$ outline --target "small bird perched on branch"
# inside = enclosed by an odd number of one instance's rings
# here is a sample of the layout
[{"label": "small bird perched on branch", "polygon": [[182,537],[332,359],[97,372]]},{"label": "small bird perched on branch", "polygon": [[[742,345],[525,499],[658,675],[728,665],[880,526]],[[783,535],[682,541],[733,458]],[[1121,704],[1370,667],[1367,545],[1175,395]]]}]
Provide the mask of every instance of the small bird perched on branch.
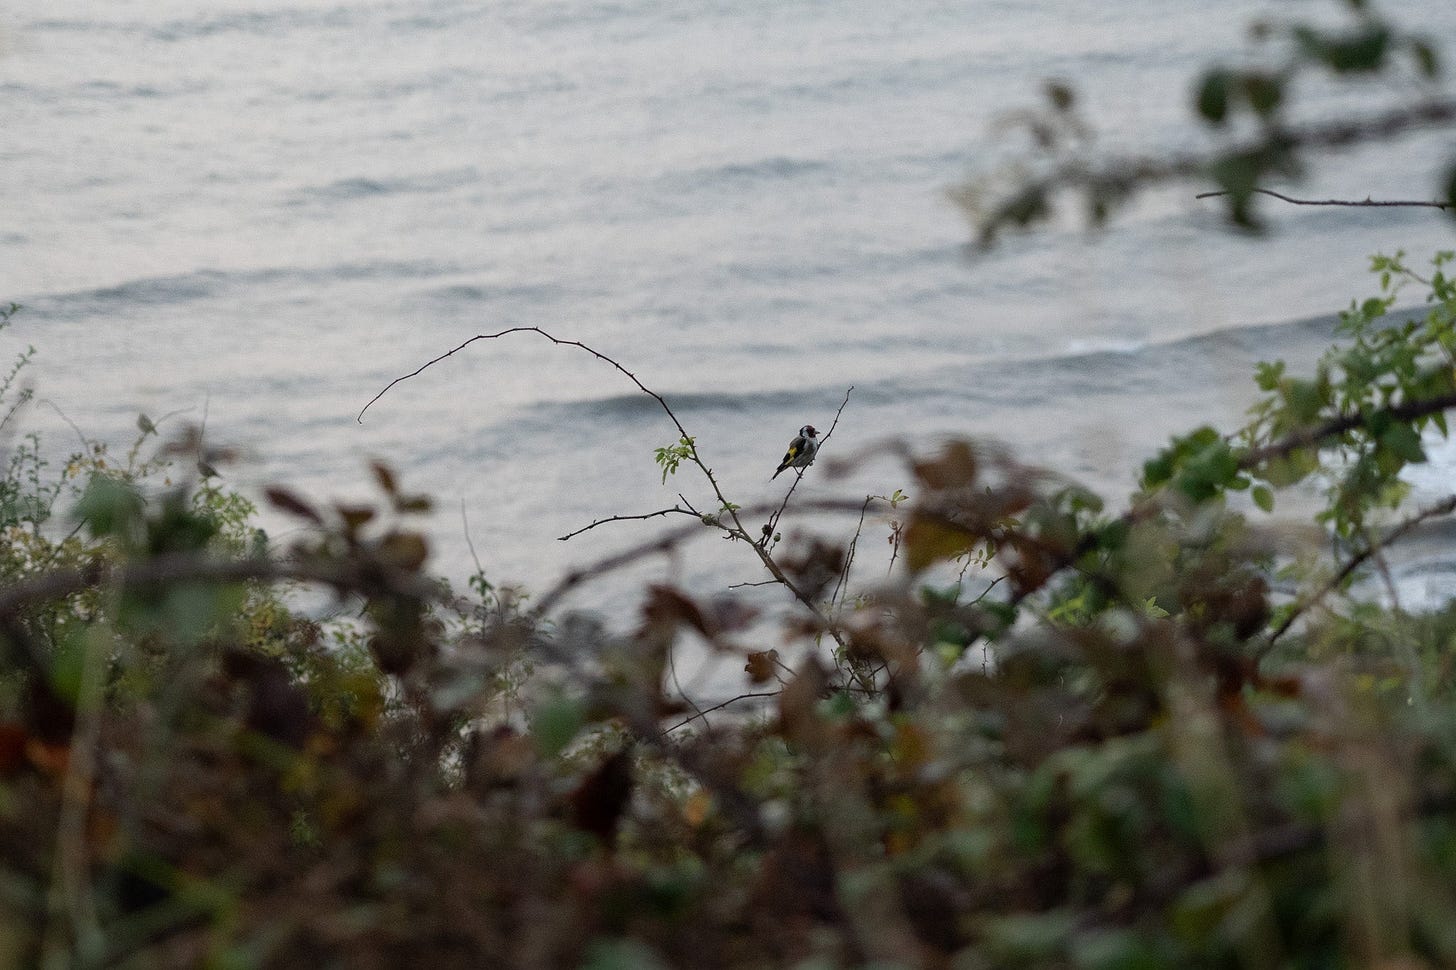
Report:
[{"label": "small bird perched on branch", "polygon": [[811,425],[804,425],[789,446],[780,465],[774,474],[773,479],[788,468],[804,468],[813,463],[819,446],[816,429]]}]

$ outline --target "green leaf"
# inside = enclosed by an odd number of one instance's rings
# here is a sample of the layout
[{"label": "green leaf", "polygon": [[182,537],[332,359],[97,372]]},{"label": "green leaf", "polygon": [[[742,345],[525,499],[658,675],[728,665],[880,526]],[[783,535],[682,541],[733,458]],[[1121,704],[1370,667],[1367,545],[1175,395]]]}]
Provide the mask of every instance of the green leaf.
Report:
[{"label": "green leaf", "polygon": [[1157,970],[1171,965],[1166,953],[1160,953],[1151,942],[1134,929],[1098,929],[1077,936],[1071,948],[1074,965],[1085,970]]},{"label": "green leaf", "polygon": [[1276,76],[1254,72],[1245,75],[1241,78],[1244,95],[1255,112],[1262,118],[1267,119],[1275,113],[1282,102],[1283,88],[1283,81]]},{"label": "green leaf", "polygon": [[585,714],[582,704],[569,698],[559,696],[546,701],[535,709],[530,721],[532,733],[539,752],[545,758],[555,757],[570,744],[585,723]]},{"label": "green leaf", "polygon": [[1230,217],[1236,224],[1253,230],[1258,226],[1250,207],[1253,193],[1264,166],[1260,156],[1249,152],[1239,152],[1226,155],[1216,160],[1209,166],[1208,175],[1228,193],[1227,199]]},{"label": "green leaf", "polygon": [[1329,385],[1323,380],[1311,380],[1294,379],[1287,382],[1280,388],[1293,421],[1302,424],[1313,424],[1319,419],[1321,411],[1327,402],[1329,394]]},{"label": "green leaf", "polygon": [[1286,365],[1281,359],[1271,362],[1260,362],[1256,365],[1255,378],[1257,386],[1263,391],[1268,392],[1274,391],[1278,386],[1285,373]]},{"label": "green leaf", "polygon": [[1239,474],[1238,462],[1227,442],[1219,439],[1207,444],[1188,460],[1176,483],[1179,490],[1196,502],[1206,501],[1231,484]]},{"label": "green leaf", "polygon": [[1389,30],[1383,24],[1371,24],[1363,30],[1325,41],[1318,52],[1318,57],[1337,73],[1348,73],[1374,71],[1381,67],[1389,49],[1391,38]]},{"label": "green leaf", "polygon": [[194,583],[180,583],[167,591],[152,620],[156,629],[164,631],[180,643],[195,643],[232,617],[237,616],[245,601],[245,589],[240,585],[214,585]]},{"label": "green leaf", "polygon": [[1411,52],[1421,75],[1428,79],[1435,79],[1440,73],[1439,56],[1432,45],[1422,40],[1413,40],[1411,44]]},{"label": "green leaf", "polygon": [[76,701],[79,697],[88,643],[88,631],[84,629],[73,630],[57,647],[52,654],[49,676],[51,686],[58,696],[72,702]]},{"label": "green leaf", "polygon": [[1369,298],[1360,306],[1360,313],[1368,322],[1384,315],[1392,303],[1390,299]]},{"label": "green leaf", "polygon": [[1251,496],[1256,506],[1266,513],[1272,513],[1275,503],[1273,491],[1266,485],[1255,485],[1251,491]]},{"label": "green leaf", "polygon": [[1226,69],[1216,68],[1207,73],[1199,83],[1196,96],[1196,106],[1199,113],[1211,124],[1220,125],[1226,120],[1228,112],[1231,75]]},{"label": "green leaf", "polygon": [[111,536],[130,537],[137,534],[146,502],[132,486],[99,474],[90,480],[76,507],[76,514],[96,538]]},{"label": "green leaf", "polygon": [[1144,616],[1154,619],[1161,619],[1170,616],[1170,613],[1157,604],[1155,596],[1149,596],[1140,604],[1140,611]]},{"label": "green leaf", "polygon": [[1379,435],[1380,447],[1406,463],[1419,463],[1425,461],[1425,455],[1418,432],[1408,424],[1398,423],[1392,425]]},{"label": "green leaf", "polygon": [[666,965],[654,952],[641,942],[625,939],[600,939],[592,943],[587,951],[585,960],[581,966],[582,970],[665,970]]},{"label": "green leaf", "polygon": [[971,536],[963,529],[932,518],[928,519],[916,517],[912,519],[903,531],[903,543],[908,569],[917,573],[940,561],[951,560],[962,554],[973,544]]},{"label": "green leaf", "polygon": [[1075,93],[1071,87],[1064,82],[1052,80],[1045,83],[1044,90],[1047,97],[1056,111],[1064,113],[1070,111],[1075,103]]}]

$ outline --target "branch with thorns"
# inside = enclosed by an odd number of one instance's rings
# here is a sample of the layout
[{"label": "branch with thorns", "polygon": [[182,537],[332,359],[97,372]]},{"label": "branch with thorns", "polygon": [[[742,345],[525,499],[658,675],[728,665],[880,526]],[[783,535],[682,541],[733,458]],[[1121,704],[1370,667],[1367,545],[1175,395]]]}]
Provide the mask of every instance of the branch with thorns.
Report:
[{"label": "branch with thorns", "polygon": [[[817,603],[787,575],[769,552],[766,543],[755,541],[741,520],[738,506],[728,500],[712,470],[702,459],[691,435],[664,397],[647,386],[633,373],[612,357],[582,342],[560,338],[540,327],[521,326],[471,337],[450,350],[427,361],[411,372],[394,379],[365,404],[355,418],[360,424],[366,411],[396,385],[417,376],[433,365],[449,358],[477,341],[495,340],[516,334],[534,334],[558,346],[576,348],[608,364],[626,377],[641,391],[653,399],[672,422],[686,448],[686,455],[702,474],[718,502],[719,513],[699,517],[703,524],[719,528],[730,538],[742,540],[752,548],[774,580],[788,590],[841,647],[846,646],[843,634]],[[538,612],[580,582],[655,552],[670,551],[677,543],[672,538],[660,538],[614,557],[595,567],[570,573],[538,605]],[[607,522],[651,518],[674,513],[674,508],[636,516],[608,517],[560,538],[565,539]],[[849,397],[848,391],[833,422],[836,426]],[[688,502],[688,509],[675,509],[687,514],[696,514]],[[789,503],[786,495],[783,506]]]}]

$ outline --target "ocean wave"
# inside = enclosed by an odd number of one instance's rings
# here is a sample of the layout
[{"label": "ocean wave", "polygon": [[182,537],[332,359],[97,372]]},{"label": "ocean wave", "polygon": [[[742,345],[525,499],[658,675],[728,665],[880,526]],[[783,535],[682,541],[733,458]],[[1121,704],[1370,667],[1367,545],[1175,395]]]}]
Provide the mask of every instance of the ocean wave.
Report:
[{"label": "ocean wave", "polygon": [[658,187],[672,191],[693,191],[706,187],[787,181],[809,177],[818,177],[832,168],[831,163],[822,160],[797,158],[782,156],[769,156],[760,159],[722,164],[664,173],[655,180]]},{"label": "ocean wave", "polygon": [[324,184],[302,187],[289,195],[286,205],[298,205],[321,201],[344,201],[386,195],[431,193],[449,191],[478,180],[478,172],[472,166],[419,174],[382,178],[355,176],[338,179]]},{"label": "ocean wave", "polygon": [[48,17],[32,21],[25,25],[29,32],[53,32],[114,33],[143,36],[152,41],[175,42],[230,33],[241,33],[259,36],[281,36],[298,27],[341,27],[350,23],[353,13],[347,6],[316,10],[296,9],[229,11],[204,10],[195,16],[151,22],[145,20],[111,19],[95,16],[80,18]]},{"label": "ocean wave", "polygon": [[1067,356],[1077,357],[1095,354],[1111,354],[1122,355],[1133,354],[1148,347],[1148,341],[1129,338],[1101,337],[1103,338],[1073,338],[1067,342],[1065,352]]},{"label": "ocean wave", "polygon": [[288,283],[306,285],[373,278],[390,279],[414,279],[460,273],[460,267],[427,260],[414,261],[374,261],[317,267],[265,268],[242,270],[201,269],[182,274],[137,278],[107,286],[62,292],[24,295],[20,301],[50,316],[67,317],[134,307],[153,307],[207,300],[237,290]]},{"label": "ocean wave", "polygon": [[[569,416],[575,421],[584,416],[607,423],[665,415],[662,405],[649,395],[638,392],[567,401],[541,402],[531,406],[527,412],[549,425]],[[677,414],[747,410],[751,406],[775,403],[779,395],[745,394],[726,392],[662,393],[668,406]]]},{"label": "ocean wave", "polygon": [[172,20],[150,26],[146,32],[151,39],[164,42],[172,42],[211,37],[218,34],[239,33],[262,37],[275,37],[284,36],[299,28],[320,27],[335,29],[351,25],[354,12],[350,7],[340,6],[315,10],[299,9],[205,12],[190,18]]},{"label": "ocean wave", "polygon": [[418,306],[426,306],[442,312],[452,311],[462,313],[478,311],[496,304],[509,303],[536,310],[543,306],[558,305],[569,299],[585,295],[555,280],[504,285],[459,282],[422,288],[410,294],[406,302]]},{"label": "ocean wave", "polygon": [[[1036,356],[965,361],[882,379],[855,381],[854,400],[865,407],[891,403],[903,405],[930,398],[1003,404],[1043,402],[1050,395],[1124,394],[1176,390],[1192,381],[1225,380],[1231,367],[1247,378],[1252,389],[1251,360],[1295,356],[1289,352],[1322,346],[1334,340],[1335,316],[1326,315],[1282,322],[1227,328],[1162,342],[1125,340],[1101,344],[1074,338],[1059,352]],[[678,392],[657,388],[675,412],[800,410],[837,402],[845,394],[843,385],[823,383],[776,389],[755,388],[741,392]],[[599,418],[606,422],[661,414],[661,405],[643,393],[626,393],[534,404],[517,416],[549,426],[566,419]],[[929,358],[937,347],[924,340],[917,342]],[[1393,320],[1421,312],[1418,308],[1393,314]]]}]

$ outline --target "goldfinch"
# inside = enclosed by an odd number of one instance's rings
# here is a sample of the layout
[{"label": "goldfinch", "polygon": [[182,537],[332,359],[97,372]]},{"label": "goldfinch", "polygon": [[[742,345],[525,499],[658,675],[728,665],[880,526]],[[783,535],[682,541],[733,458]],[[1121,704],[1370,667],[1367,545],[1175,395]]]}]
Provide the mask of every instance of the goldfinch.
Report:
[{"label": "goldfinch", "polygon": [[775,478],[788,468],[804,468],[813,463],[819,446],[816,429],[811,425],[804,425],[789,446],[780,465],[772,477]]}]

